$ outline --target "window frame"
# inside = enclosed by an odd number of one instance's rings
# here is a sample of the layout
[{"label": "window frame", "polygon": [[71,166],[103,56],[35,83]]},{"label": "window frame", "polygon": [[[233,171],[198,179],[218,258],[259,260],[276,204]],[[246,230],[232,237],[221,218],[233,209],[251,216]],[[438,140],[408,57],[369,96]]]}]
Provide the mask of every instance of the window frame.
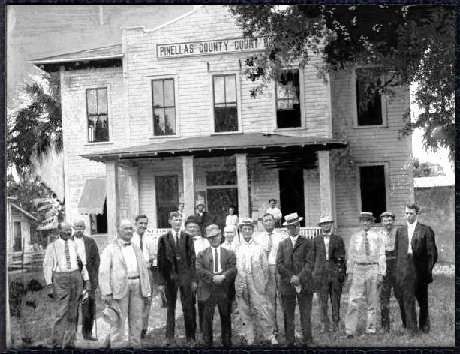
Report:
[{"label": "window frame", "polygon": [[[239,71],[224,71],[220,72],[214,72],[210,73],[210,110],[211,130],[211,135],[241,134],[243,131],[242,127],[241,108],[242,110],[241,101],[241,77]],[[216,132],[215,118],[215,102],[214,81],[214,77],[219,76],[229,76],[232,75],[235,77],[235,88],[237,116],[238,129],[234,131],[230,131]]]},{"label": "window frame", "polygon": [[[356,164],[356,174],[357,178],[356,180],[356,184],[358,199],[358,212],[362,210],[362,196],[360,183],[361,179],[361,174],[360,169],[361,167],[384,166],[385,190],[386,195],[385,197],[385,201],[387,209],[391,209],[390,206],[390,184],[389,173],[390,163],[387,161],[377,161],[373,162],[362,162]],[[377,218],[380,216],[374,216]]]},{"label": "window frame", "polygon": [[[380,101],[381,99],[381,106],[382,124],[376,125],[359,125],[358,120],[358,116],[357,97],[356,93],[357,79],[357,75],[356,71],[360,69],[367,69],[378,68],[375,66],[358,66],[353,69],[351,77],[352,82],[351,83],[352,92],[351,93],[352,110],[353,124],[353,128],[358,129],[381,128],[388,128],[388,100],[386,94],[381,94]],[[384,80],[384,75],[381,75],[379,79]]]},{"label": "window frame", "polygon": [[[150,113],[151,139],[162,139],[180,136],[179,127],[180,127],[179,120],[178,90],[178,76],[175,74],[169,74],[167,75],[155,75],[147,77],[149,88],[150,95],[149,99],[150,103]],[[155,135],[154,124],[154,118],[153,95],[153,81],[162,80],[168,80],[173,79],[174,100],[175,108],[175,134],[167,135]]]},{"label": "window frame", "polygon": [[[111,133],[112,129],[110,116],[111,116],[110,110],[111,102],[110,98],[111,96],[111,88],[108,83],[104,83],[94,86],[86,87],[84,92],[85,94],[84,100],[85,98],[86,122],[86,132],[85,130],[86,138],[86,144],[91,146],[99,144],[104,144],[111,143]],[[100,89],[106,89],[107,103],[107,118],[108,140],[103,141],[99,141],[89,142],[89,122],[88,103],[87,94],[89,90],[98,90]]]},{"label": "window frame", "polygon": [[273,123],[274,131],[278,131],[301,130],[306,128],[305,112],[306,113],[304,100],[305,96],[305,84],[304,80],[305,76],[304,70],[304,66],[298,65],[292,65],[281,68],[284,70],[290,70],[297,69],[299,72],[299,94],[300,116],[300,121],[301,125],[298,127],[293,127],[279,128],[278,125],[277,114],[278,106],[277,102],[278,98],[277,88],[278,82],[274,80],[272,86],[274,100],[273,101]]}]

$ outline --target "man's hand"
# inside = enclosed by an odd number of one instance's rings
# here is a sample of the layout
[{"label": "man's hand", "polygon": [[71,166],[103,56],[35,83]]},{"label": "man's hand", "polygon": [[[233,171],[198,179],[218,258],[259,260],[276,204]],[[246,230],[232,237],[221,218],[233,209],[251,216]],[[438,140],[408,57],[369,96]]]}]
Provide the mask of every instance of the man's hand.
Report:
[{"label": "man's hand", "polygon": [[383,281],[383,275],[379,274],[377,276],[377,281],[378,285],[381,285]]},{"label": "man's hand", "polygon": [[53,299],[54,297],[54,291],[53,286],[52,284],[48,284],[47,287],[47,294],[49,298]]},{"label": "man's hand", "polygon": [[165,286],[163,285],[158,285],[157,290],[158,288],[158,291],[164,294],[165,292]]},{"label": "man's hand", "polygon": [[150,296],[145,296],[144,298],[143,296],[144,304],[144,305],[148,306],[150,302]]},{"label": "man's hand", "polygon": [[297,275],[293,275],[290,280],[290,284],[291,284],[295,286],[296,286],[300,285],[300,281],[298,276]]},{"label": "man's hand", "polygon": [[197,289],[197,283],[194,281],[192,281],[191,284],[191,288],[192,292],[195,292]]},{"label": "man's hand", "polygon": [[105,296],[101,296],[101,298],[103,301],[107,306],[111,306],[113,301],[113,296],[111,295],[107,295]]},{"label": "man's hand", "polygon": [[87,292],[91,290],[91,286],[90,281],[85,281],[84,284],[84,290],[88,291]]}]

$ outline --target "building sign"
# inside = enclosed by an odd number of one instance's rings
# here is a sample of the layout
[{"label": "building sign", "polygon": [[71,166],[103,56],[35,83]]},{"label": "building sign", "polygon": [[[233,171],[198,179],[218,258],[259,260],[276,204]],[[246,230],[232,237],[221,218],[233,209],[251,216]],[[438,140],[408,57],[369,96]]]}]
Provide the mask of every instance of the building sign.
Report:
[{"label": "building sign", "polygon": [[189,42],[166,44],[157,44],[157,58],[171,58],[198,55],[206,55],[256,51],[264,50],[268,45],[269,38],[267,37],[259,38],[243,38],[203,41]]}]

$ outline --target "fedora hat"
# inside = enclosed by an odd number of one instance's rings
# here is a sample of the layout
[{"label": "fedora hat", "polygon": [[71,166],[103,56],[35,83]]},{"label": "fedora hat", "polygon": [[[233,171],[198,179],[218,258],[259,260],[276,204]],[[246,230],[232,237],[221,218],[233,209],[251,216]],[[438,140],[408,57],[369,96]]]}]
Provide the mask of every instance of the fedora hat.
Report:
[{"label": "fedora hat", "polygon": [[361,212],[359,218],[360,222],[362,220],[369,220],[374,221],[375,219],[372,212]]},{"label": "fedora hat", "polygon": [[327,216],[321,216],[319,221],[318,224],[319,225],[326,223],[332,223],[334,222],[333,218],[329,215],[325,215]]},{"label": "fedora hat", "polygon": [[298,216],[297,212],[295,212],[284,216],[285,221],[283,224],[283,226],[293,225],[298,223],[303,220],[303,218]]},{"label": "fedora hat", "polygon": [[221,231],[220,230],[218,226],[219,225],[213,224],[209,224],[205,229],[205,237],[208,238],[210,238],[219,235]]},{"label": "fedora hat", "polygon": [[121,317],[119,313],[114,307],[110,306],[106,306],[102,312],[104,320],[109,324],[115,326],[115,327],[119,327],[121,321]]}]

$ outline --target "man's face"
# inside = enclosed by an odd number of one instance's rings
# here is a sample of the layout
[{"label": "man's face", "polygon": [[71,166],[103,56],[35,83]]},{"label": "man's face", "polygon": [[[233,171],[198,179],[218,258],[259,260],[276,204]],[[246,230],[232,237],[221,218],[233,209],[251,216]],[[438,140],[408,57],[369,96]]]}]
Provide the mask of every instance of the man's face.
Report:
[{"label": "man's face", "polygon": [[79,226],[74,226],[73,229],[74,229],[74,233],[75,237],[81,237],[83,235],[85,228],[86,227],[82,226],[78,225]]},{"label": "man's face", "polygon": [[405,214],[407,222],[411,224],[415,222],[417,217],[417,214],[415,209],[411,209],[406,207],[405,212]]},{"label": "man's face", "polygon": [[60,230],[60,237],[64,240],[66,240],[70,238],[71,236],[72,230],[70,226],[62,226]]},{"label": "man's face", "polygon": [[224,233],[224,237],[227,242],[231,243],[233,241],[234,237],[234,232],[232,231],[225,231]]},{"label": "man's face", "polygon": [[180,229],[182,221],[182,218],[179,216],[173,216],[173,217],[169,219],[169,223],[174,231],[178,231]]},{"label": "man's face", "polygon": [[298,223],[295,224],[287,225],[288,234],[293,237],[299,234],[300,228],[300,224]]},{"label": "man's face", "polygon": [[133,224],[124,224],[119,227],[119,235],[122,240],[127,242],[131,240],[132,236],[133,236],[134,228],[132,225]]},{"label": "man's face", "polygon": [[326,234],[327,234],[331,233],[333,224],[332,222],[325,222],[320,225],[321,228],[323,233]]},{"label": "man's face", "polygon": [[382,217],[382,223],[384,227],[388,230],[391,230],[393,226],[394,222],[393,218],[390,216],[386,216]]},{"label": "man's face", "polygon": [[364,231],[368,231],[370,228],[372,224],[371,220],[369,219],[362,219],[360,222],[362,227]]},{"label": "man's face", "polygon": [[197,207],[199,212],[203,212],[204,210],[204,205],[203,204],[199,204],[201,205],[197,205],[199,206]]},{"label": "man's face", "polygon": [[207,238],[209,242],[211,247],[216,248],[221,244],[221,235],[220,233],[215,236]]},{"label": "man's face", "polygon": [[186,229],[187,233],[189,233],[192,237],[200,235],[200,229],[198,225],[198,224],[191,222],[186,225]]},{"label": "man's face", "polygon": [[272,201],[269,203],[271,208],[275,208],[276,206],[276,201]]},{"label": "man's face", "polygon": [[146,218],[141,218],[136,221],[136,228],[137,232],[139,235],[143,235],[147,228],[148,223],[148,219]]},{"label": "man's face", "polygon": [[274,228],[275,225],[274,218],[270,216],[265,216],[262,221],[264,228],[267,232],[272,232]]},{"label": "man's face", "polygon": [[248,242],[251,240],[251,239],[254,232],[254,228],[253,227],[248,225],[243,225],[245,226],[242,226],[241,230],[243,237],[247,243]]}]

